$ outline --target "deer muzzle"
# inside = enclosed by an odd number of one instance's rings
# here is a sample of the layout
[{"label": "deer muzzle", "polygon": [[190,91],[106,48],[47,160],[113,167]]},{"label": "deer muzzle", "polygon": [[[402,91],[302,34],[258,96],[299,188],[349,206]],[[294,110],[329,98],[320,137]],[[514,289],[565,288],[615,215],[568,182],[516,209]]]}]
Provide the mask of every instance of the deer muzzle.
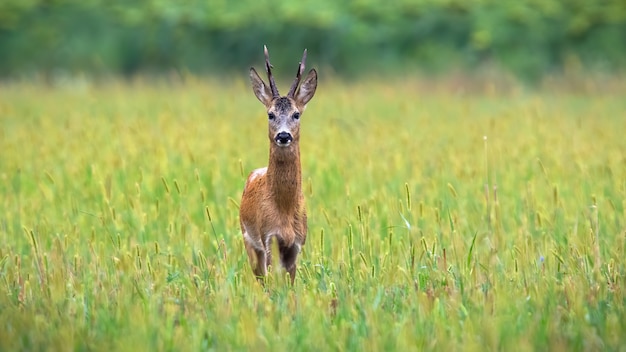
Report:
[{"label": "deer muzzle", "polygon": [[293,138],[291,134],[287,132],[281,132],[276,135],[276,136],[274,140],[278,146],[285,147],[289,145],[293,140]]}]

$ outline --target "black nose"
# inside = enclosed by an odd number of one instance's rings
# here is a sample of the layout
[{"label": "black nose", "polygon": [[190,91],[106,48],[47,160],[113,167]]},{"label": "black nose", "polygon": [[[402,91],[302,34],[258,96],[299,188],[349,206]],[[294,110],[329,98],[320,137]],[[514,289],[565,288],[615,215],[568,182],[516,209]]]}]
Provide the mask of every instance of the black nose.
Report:
[{"label": "black nose", "polygon": [[281,144],[286,144],[292,141],[293,139],[290,133],[286,132],[282,132],[278,133],[275,139],[275,141]]}]

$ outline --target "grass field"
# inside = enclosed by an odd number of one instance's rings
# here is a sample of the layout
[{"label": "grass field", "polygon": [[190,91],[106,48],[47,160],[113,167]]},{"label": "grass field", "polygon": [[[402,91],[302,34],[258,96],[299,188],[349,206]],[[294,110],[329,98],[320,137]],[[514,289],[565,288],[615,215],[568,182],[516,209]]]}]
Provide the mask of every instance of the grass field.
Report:
[{"label": "grass field", "polygon": [[184,83],[159,81],[112,82],[100,85],[55,86],[21,83],[0,85],[0,350],[145,350],[150,351],[247,350],[288,351],[487,350],[626,351],[626,90],[623,86],[595,93],[513,89],[501,94],[497,89],[464,90],[411,82],[331,82],[321,74],[318,92],[303,116],[301,146],[304,188],[309,216],[309,237],[300,257],[295,287],[289,287],[283,272],[274,269],[265,290],[252,277],[239,229],[238,205],[247,172],[267,164],[266,114],[248,86],[245,75],[229,83],[189,78]]}]

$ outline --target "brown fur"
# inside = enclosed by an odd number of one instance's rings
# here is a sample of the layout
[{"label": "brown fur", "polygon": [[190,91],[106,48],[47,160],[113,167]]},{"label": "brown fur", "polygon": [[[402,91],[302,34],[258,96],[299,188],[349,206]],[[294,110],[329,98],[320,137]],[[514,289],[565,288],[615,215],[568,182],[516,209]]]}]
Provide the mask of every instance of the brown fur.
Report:
[{"label": "brown fur", "polygon": [[[302,84],[293,96],[275,97],[271,88],[266,85],[252,67],[250,73],[253,90],[258,99],[266,106],[268,114],[273,114],[274,118],[269,120],[268,136],[270,140],[269,163],[264,173],[262,168],[250,173],[243,192],[240,208],[240,223],[248,256],[255,275],[261,280],[267,274],[267,267],[271,262],[271,236],[276,237],[282,266],[289,272],[292,285],[295,279],[296,267],[296,259],[301,247],[305,244],[307,232],[307,217],[301,183],[301,172],[299,142],[300,119],[294,117],[296,113],[301,115],[308,102],[314,95],[317,84],[317,74],[315,70],[311,70]],[[286,145],[279,145],[277,139],[280,132],[288,132],[293,140]]]}]

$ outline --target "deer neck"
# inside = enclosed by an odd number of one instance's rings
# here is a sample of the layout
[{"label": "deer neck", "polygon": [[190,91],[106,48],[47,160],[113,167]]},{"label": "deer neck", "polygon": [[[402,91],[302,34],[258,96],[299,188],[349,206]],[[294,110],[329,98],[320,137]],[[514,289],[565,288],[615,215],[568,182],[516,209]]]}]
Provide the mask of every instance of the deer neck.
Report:
[{"label": "deer neck", "polygon": [[269,192],[277,207],[281,210],[287,211],[290,209],[297,209],[296,206],[300,199],[301,193],[301,171],[299,145],[295,141],[290,147],[282,148],[272,144],[270,148],[270,155],[267,173]]}]

